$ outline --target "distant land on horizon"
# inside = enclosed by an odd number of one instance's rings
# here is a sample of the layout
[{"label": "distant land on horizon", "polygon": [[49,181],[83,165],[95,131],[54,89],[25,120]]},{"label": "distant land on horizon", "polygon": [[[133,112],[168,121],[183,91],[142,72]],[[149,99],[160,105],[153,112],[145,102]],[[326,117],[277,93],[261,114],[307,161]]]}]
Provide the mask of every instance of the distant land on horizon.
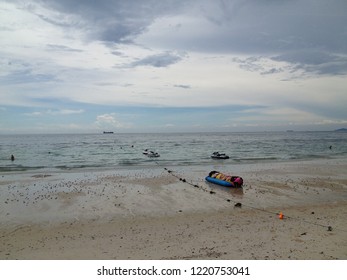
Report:
[{"label": "distant land on horizon", "polygon": [[[189,132],[181,131],[183,132],[174,131],[176,132],[145,132],[147,133],[151,133],[155,134],[160,133],[166,134],[165,133],[171,134],[170,133],[176,134],[174,133],[230,133],[262,133],[275,132],[273,133],[284,132],[290,133],[297,132],[347,132],[347,128],[338,128],[340,129],[330,130],[287,130],[269,131],[263,130],[265,131],[227,131],[221,132],[223,131],[217,131],[213,132],[211,131]],[[144,132],[116,132],[112,131],[86,132],[76,133],[62,132],[34,133],[24,133],[20,132],[4,133],[0,131],[0,135],[43,135],[72,134],[112,134],[124,134],[122,133],[128,134],[126,133],[133,134],[140,134]]]}]

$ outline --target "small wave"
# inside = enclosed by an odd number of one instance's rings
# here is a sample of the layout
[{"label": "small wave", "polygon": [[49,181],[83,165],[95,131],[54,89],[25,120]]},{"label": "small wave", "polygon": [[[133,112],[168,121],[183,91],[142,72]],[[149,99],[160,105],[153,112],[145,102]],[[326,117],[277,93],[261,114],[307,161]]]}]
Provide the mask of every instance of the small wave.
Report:
[{"label": "small wave", "polygon": [[23,171],[27,171],[34,170],[43,169],[46,167],[42,166],[29,166],[17,165],[13,165],[15,166],[10,166],[0,167],[0,172],[4,172]]},{"label": "small wave", "polygon": [[124,159],[126,160],[121,160],[119,161],[119,165],[127,166],[131,166],[138,165],[141,163],[137,160],[132,160],[130,159],[128,160]]},{"label": "small wave", "polygon": [[234,159],[236,158],[232,159],[237,162],[248,161],[274,161],[279,159],[276,157],[251,157],[249,158],[242,158]]},{"label": "small wave", "polygon": [[76,169],[93,168],[99,168],[104,167],[104,165],[98,164],[83,164],[79,165],[59,165],[54,167],[54,168],[62,170],[71,170]]},{"label": "small wave", "polygon": [[295,160],[303,160],[308,159],[306,160],[313,159],[326,159],[331,158],[330,155],[326,155],[312,154],[305,154],[299,155],[301,154],[294,154],[296,155],[292,155],[291,154],[290,159]]}]

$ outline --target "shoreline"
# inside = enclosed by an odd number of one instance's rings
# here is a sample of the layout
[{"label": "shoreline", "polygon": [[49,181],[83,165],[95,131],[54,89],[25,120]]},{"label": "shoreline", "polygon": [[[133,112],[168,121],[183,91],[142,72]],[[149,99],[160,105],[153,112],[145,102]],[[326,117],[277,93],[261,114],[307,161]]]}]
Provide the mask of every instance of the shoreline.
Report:
[{"label": "shoreline", "polygon": [[[321,159],[310,161],[305,161],[236,165],[219,163],[212,166],[200,165],[188,167],[180,166],[144,168],[115,170],[47,173],[27,172],[0,174],[0,240],[4,246],[0,250],[0,259],[347,259],[347,226],[345,222],[347,215],[347,159]],[[244,189],[229,189],[209,184],[204,179],[211,169],[244,177]],[[285,219],[280,220],[277,215],[281,210]],[[235,203],[241,203],[242,207],[235,207]]]},{"label": "shoreline", "polygon": [[135,164],[118,164],[110,167],[101,165],[89,166],[60,167],[45,167],[41,166],[35,167],[27,167],[19,165],[16,170],[11,168],[0,170],[0,179],[2,175],[20,174],[28,174],[32,173],[35,174],[40,173],[45,174],[54,173],[52,174],[61,173],[72,173],[95,172],[104,172],[118,170],[122,171],[125,170],[152,169],[168,167],[171,168],[177,168],[203,167],[219,165],[224,166],[231,166],[235,167],[239,166],[243,166],[276,164],[283,164],[300,163],[320,161],[345,161],[345,156],[334,156],[328,155],[326,156],[295,158],[288,158],[284,159],[276,158],[254,158],[239,160],[241,159],[215,160],[217,159],[211,160],[210,157],[200,163],[192,162],[180,163],[172,164],[170,160],[153,159],[144,164],[145,163]]}]

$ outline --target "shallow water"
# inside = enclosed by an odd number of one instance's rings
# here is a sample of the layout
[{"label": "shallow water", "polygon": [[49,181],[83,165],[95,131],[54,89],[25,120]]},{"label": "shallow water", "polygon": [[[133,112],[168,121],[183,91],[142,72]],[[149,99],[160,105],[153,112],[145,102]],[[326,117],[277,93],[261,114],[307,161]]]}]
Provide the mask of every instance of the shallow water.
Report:
[{"label": "shallow water", "polygon": [[[242,164],[248,162],[270,162],[324,158],[347,157],[347,133],[333,132],[259,132],[257,133],[184,133],[162,134],[89,134],[31,135],[0,135],[0,172],[9,171],[21,171],[41,169],[56,170],[67,170],[85,168],[117,168],[162,165],[189,165],[214,164],[216,160],[211,159],[210,155],[216,151],[228,154],[230,159],[223,161],[228,164]],[[159,153],[160,158],[149,158],[141,153],[145,149],[149,149]],[[10,160],[12,153],[15,157],[15,161]]]}]

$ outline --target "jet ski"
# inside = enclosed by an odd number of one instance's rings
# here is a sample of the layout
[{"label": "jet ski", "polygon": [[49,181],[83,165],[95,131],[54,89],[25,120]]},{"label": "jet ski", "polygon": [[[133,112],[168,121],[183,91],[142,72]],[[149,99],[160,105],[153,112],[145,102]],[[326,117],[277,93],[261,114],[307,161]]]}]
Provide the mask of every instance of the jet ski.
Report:
[{"label": "jet ski", "polygon": [[212,159],[229,159],[229,156],[224,153],[214,152],[211,156]]}]

